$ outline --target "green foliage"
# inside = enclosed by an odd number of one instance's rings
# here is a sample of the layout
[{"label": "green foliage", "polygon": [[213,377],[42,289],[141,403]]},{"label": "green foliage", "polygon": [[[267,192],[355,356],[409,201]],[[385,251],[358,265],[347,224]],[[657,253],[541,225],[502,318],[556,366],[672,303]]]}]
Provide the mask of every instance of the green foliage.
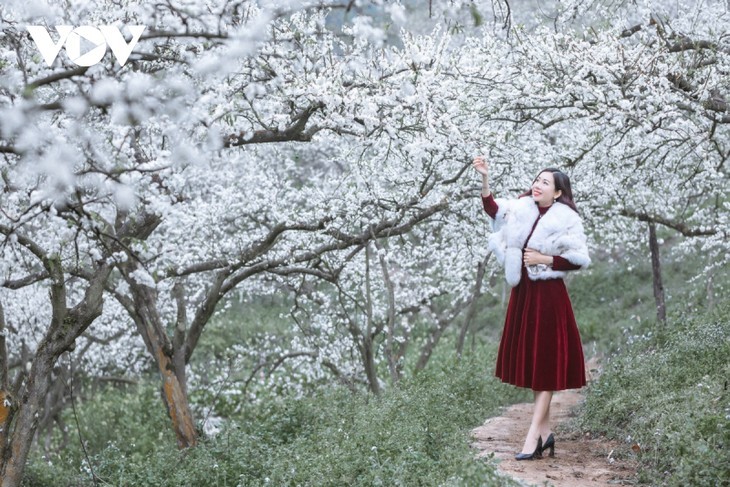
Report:
[{"label": "green foliage", "polygon": [[643,324],[653,325],[656,315],[654,303],[650,262],[645,261],[620,264],[602,262],[594,263],[589,271],[580,271],[568,281],[568,289],[583,344],[587,346],[592,343],[599,352],[613,351],[623,339],[624,330],[630,330],[634,328],[641,328]]},{"label": "green foliage", "polygon": [[[172,438],[159,439],[158,434],[166,429],[145,423],[149,418],[138,410],[131,411],[140,417],[128,416],[124,410],[116,410],[115,429],[121,424],[135,423],[135,452],[119,441],[94,454],[92,461],[95,473],[107,483],[117,486],[357,485],[513,485],[494,472],[494,466],[487,461],[475,461],[467,432],[497,412],[499,406],[524,399],[524,391],[503,384],[491,375],[496,352],[492,346],[464,356],[460,362],[453,359],[434,361],[428,369],[383,392],[380,397],[330,387],[303,398],[272,398],[255,405],[244,406],[239,416],[229,422],[226,428],[214,438],[205,440],[197,447],[179,453]],[[86,413],[100,420],[109,406],[108,397],[99,395],[95,400],[97,411],[88,402]],[[40,471],[51,472],[52,468],[35,461],[29,470],[35,477],[26,480],[28,485],[39,485]],[[90,475],[81,473],[71,477],[66,472],[67,485],[92,485]],[[109,430],[97,432],[100,437],[107,438],[115,433]]]},{"label": "green foliage", "polygon": [[[303,398],[284,397],[275,389],[257,388],[255,405],[247,403],[248,394],[236,393],[248,368],[235,367],[222,395],[220,383],[199,386],[189,394],[194,410],[213,407],[213,413],[229,419],[216,438],[203,439],[198,447],[179,452],[159,395],[157,375],[137,387],[105,388],[76,403],[79,423],[94,472],[104,481],[116,486],[343,485],[504,485],[506,480],[496,477],[492,464],[474,461],[467,434],[504,404],[531,400],[528,391],[505,385],[493,377],[495,350],[503,326],[508,288],[504,296],[483,295],[460,363],[453,358],[459,320],[444,334],[425,371],[413,375],[419,349],[428,339],[429,320],[414,323],[410,353],[404,358],[404,380],[396,386],[389,383],[380,398],[331,385],[302,387]],[[567,283],[584,344],[603,352],[623,348],[608,364],[600,380],[589,387],[585,409],[577,424],[584,430],[624,440],[623,455],[634,455],[630,445],[639,442],[644,469],[640,478],[661,480],[668,485],[714,485],[716,478],[728,478],[727,455],[730,408],[725,381],[730,375],[727,305],[709,316],[691,316],[690,311],[707,305],[706,283],[686,281],[701,264],[702,256],[663,260],[669,312],[682,308],[688,313],[671,318],[667,333],[657,335],[649,261],[626,259],[620,264],[597,261],[589,271],[577,273]],[[286,338],[292,333],[289,322],[279,316],[290,308],[283,295],[232,306],[212,320],[195,354],[202,381],[245,349],[260,349],[267,335]],[[61,434],[53,437],[52,449],[63,452],[46,457],[36,450],[26,471],[24,486],[93,486],[90,470],[79,445],[71,409],[63,413],[71,442],[60,450]],[[726,274],[717,273],[715,302],[727,302]],[[380,362],[379,376],[388,379],[387,362]]]},{"label": "green foliage", "polygon": [[63,414],[69,440],[68,444],[61,447],[62,436],[57,432],[52,441],[52,453],[34,456],[26,469],[23,485],[30,486],[67,486],[77,485],[77,472],[88,471],[79,439],[79,432],[84,441],[86,451],[91,457],[105,451],[114,451],[118,458],[139,461],[158,449],[160,444],[169,445],[176,442],[154,378],[150,382],[137,386],[128,386],[121,388],[106,387],[98,391],[88,400],[76,399],[76,416],[78,420],[78,429],[72,408],[67,409]]},{"label": "green foliage", "polygon": [[[653,290],[653,276],[647,247],[647,256],[616,256],[612,259],[597,257],[588,270],[575,272],[566,282],[583,343],[588,348],[596,350],[586,355],[612,353],[625,339],[624,335],[645,333],[656,328],[656,311]],[[707,257],[701,252],[689,255],[685,252],[674,252],[679,241],[670,241],[661,248],[662,279],[665,291],[668,313],[683,310],[702,310],[708,308],[708,291],[706,279],[696,278],[699,270],[707,266]],[[714,271],[713,301],[721,302],[730,298],[729,290],[721,283],[730,282],[730,267]]]},{"label": "green foliage", "polygon": [[730,304],[726,303],[714,312],[694,317],[688,313],[679,313],[671,319],[665,332],[629,338],[629,346],[610,359],[600,378],[588,388],[587,399],[577,425],[583,430],[606,435],[624,442],[624,455],[631,455],[631,444],[640,445],[639,459],[644,468],[640,478],[650,479],[658,485],[716,486],[719,479],[730,479],[730,463],[727,451],[730,446],[730,392],[728,384],[730,368]]}]

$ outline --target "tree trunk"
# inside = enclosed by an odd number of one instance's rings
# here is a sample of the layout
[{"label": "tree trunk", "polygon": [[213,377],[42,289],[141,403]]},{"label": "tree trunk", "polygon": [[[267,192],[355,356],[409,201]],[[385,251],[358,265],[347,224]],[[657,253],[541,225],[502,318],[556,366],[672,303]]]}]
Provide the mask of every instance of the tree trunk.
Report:
[{"label": "tree trunk", "polygon": [[370,246],[368,242],[365,248],[365,294],[366,324],[365,331],[362,335],[362,344],[360,348],[363,364],[366,374],[370,390],[376,395],[380,395],[380,389],[374,357],[374,338],[380,331],[380,327],[374,323],[372,298],[371,294],[370,261]]},{"label": "tree trunk", "polygon": [[156,359],[162,380],[162,395],[170,417],[177,439],[178,447],[182,449],[193,446],[197,443],[197,433],[195,429],[184,386],[178,378],[171,358],[158,349]]},{"label": "tree trunk", "polygon": [[377,239],[373,239],[373,243],[378,251],[378,256],[386,289],[386,293],[388,305],[388,309],[386,329],[387,333],[386,338],[385,352],[392,383],[397,383],[401,377],[398,361],[394,345],[395,325],[396,318],[395,307],[395,290],[394,285],[390,277],[390,273],[384,256],[383,247]]},{"label": "tree trunk", "polygon": [[459,334],[457,345],[457,357],[461,358],[466,335],[476,314],[476,307],[478,299],[481,295],[481,288],[487,264],[491,256],[491,252],[478,264],[476,280],[472,297],[470,304]]},{"label": "tree trunk", "polygon": [[[41,262],[49,278],[49,295],[52,312],[50,323],[32,358],[30,370],[26,377],[23,367],[18,371],[12,389],[14,395],[0,435],[0,487],[16,487],[20,485],[29,451],[37,429],[42,411],[41,407],[50,387],[53,368],[62,353],[74,348],[76,340],[102,312],[104,287],[114,266],[102,258],[102,263],[90,269],[82,269],[80,265],[75,270],[83,273],[88,285],[84,290],[84,297],[72,308],[67,307],[67,283],[60,257],[55,254],[47,254],[45,250],[30,238],[15,231],[0,226],[0,233],[15,235],[19,243]],[[130,224],[119,228],[116,239],[105,246],[106,257],[120,248],[119,242],[131,237],[144,239],[160,222],[160,218],[149,214],[147,218],[139,218]],[[2,368],[7,366],[7,356],[3,347],[0,357],[3,361]],[[6,367],[1,380],[8,382]],[[23,365],[29,361],[23,356]],[[3,401],[9,397],[5,391]]]},{"label": "tree trunk", "polygon": [[374,359],[373,344],[371,337],[365,337],[361,346],[361,354],[370,390],[376,395],[379,395],[381,391],[377,375],[377,371]]},{"label": "tree trunk", "polygon": [[[150,354],[154,358],[161,376],[162,384],[162,397],[171,420],[179,448],[186,448],[197,444],[197,435],[189,406],[185,385],[184,350],[179,347],[176,352],[174,344],[170,340],[157,310],[157,293],[155,289],[139,283],[129,277],[133,267],[126,266],[121,269],[128,284],[133,298],[133,306],[123,298],[118,297],[133,318]],[[175,338],[175,344],[182,348],[183,341],[178,334]],[[180,326],[179,322],[176,327]]]},{"label": "tree trunk", "polygon": [[656,224],[653,222],[649,222],[649,243],[651,255],[653,282],[653,287],[658,323],[663,327],[666,323],[666,309],[664,291],[661,272],[659,248],[656,232]]},{"label": "tree trunk", "polygon": [[715,308],[714,289],[714,276],[715,270],[711,269],[707,277],[706,290],[707,305],[707,309],[711,311]]},{"label": "tree trunk", "polygon": [[12,411],[10,406],[12,405],[12,398],[9,392],[8,367],[8,360],[5,336],[5,320],[2,302],[0,302],[0,465],[3,464],[4,453],[7,442],[7,435],[8,427],[12,418]]},{"label": "tree trunk", "polygon": [[37,352],[29,375],[26,382],[24,392],[18,404],[12,430],[6,438],[8,442],[2,460],[2,469],[0,473],[1,487],[18,487],[21,482],[26,461],[38,424],[38,420],[42,410],[41,406],[49,387],[52,368],[59,355],[53,352],[47,344],[43,344]]}]

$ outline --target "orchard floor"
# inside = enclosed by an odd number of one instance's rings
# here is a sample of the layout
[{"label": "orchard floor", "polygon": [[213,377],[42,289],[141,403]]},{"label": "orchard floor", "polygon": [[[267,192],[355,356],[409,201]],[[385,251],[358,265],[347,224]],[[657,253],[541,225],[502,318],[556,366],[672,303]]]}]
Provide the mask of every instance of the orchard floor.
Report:
[{"label": "orchard floor", "polygon": [[[583,399],[583,395],[576,391],[562,391],[554,393],[550,408],[551,421],[556,441],[555,456],[551,458],[545,453],[543,458],[530,461],[516,461],[513,456],[521,450],[532,418],[533,403],[519,403],[506,408],[501,416],[489,418],[483,425],[472,430],[473,446],[478,451],[477,458],[487,457],[492,453],[499,462],[498,471],[527,485],[553,485],[557,487],[589,487],[627,485],[635,485],[636,463],[629,459],[617,459],[613,457],[613,450],[617,449],[617,443],[601,439],[591,439],[570,431],[562,425],[575,414],[574,409]],[[586,367],[586,371],[595,371],[595,361],[591,360]]]}]

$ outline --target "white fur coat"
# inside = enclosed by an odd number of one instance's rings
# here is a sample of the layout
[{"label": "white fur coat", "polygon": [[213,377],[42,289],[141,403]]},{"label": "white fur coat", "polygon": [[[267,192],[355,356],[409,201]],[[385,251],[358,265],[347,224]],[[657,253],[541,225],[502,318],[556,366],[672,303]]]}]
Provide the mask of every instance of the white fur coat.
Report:
[{"label": "white fur coat", "polygon": [[[510,200],[501,198],[496,199],[499,209],[492,224],[493,233],[489,236],[489,248],[495,255],[499,263],[504,266],[507,283],[514,288],[520,281],[523,262],[523,247],[532,248],[544,254],[554,256],[558,255],[583,268],[587,267],[590,263],[584,230],[580,216],[568,206],[556,201],[545,214],[541,217],[537,205],[530,196]],[[547,279],[564,277],[566,272],[553,270],[549,265],[540,264],[527,266],[528,275],[531,280]],[[525,246],[526,240],[535,221],[539,216],[540,218],[530,239]]]}]

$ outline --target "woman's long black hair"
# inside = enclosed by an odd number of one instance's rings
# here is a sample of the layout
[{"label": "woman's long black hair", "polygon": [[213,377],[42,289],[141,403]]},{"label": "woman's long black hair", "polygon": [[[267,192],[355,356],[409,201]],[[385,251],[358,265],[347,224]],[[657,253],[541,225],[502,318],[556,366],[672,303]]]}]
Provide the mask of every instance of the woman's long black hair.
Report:
[{"label": "woman's long black hair", "polygon": [[[577,208],[573,199],[573,197],[570,180],[568,176],[557,168],[547,168],[540,171],[533,181],[536,181],[540,174],[544,172],[552,172],[554,179],[555,189],[556,191],[560,190],[561,194],[556,201],[560,202],[568,206],[575,211],[578,212]],[[528,196],[532,194],[532,189],[530,188],[519,197]]]}]

